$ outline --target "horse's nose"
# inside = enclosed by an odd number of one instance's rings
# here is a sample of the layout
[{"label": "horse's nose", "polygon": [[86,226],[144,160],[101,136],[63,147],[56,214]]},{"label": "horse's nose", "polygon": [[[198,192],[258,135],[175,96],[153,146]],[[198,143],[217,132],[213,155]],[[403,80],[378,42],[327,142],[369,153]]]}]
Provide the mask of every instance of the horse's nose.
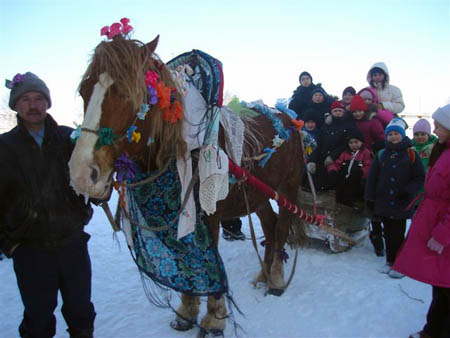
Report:
[{"label": "horse's nose", "polygon": [[93,167],[90,168],[92,169],[90,177],[93,183],[96,184],[98,179],[99,173],[97,168]]}]

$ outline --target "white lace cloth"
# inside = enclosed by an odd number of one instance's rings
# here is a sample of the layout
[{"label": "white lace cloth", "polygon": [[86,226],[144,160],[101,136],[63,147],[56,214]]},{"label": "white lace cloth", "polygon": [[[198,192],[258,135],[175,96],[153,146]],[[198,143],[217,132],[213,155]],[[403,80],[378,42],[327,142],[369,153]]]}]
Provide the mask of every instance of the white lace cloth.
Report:
[{"label": "white lace cloth", "polygon": [[208,215],[213,214],[216,210],[216,202],[225,199],[228,194],[229,189],[228,170],[228,157],[223,150],[212,145],[207,145],[200,150],[199,167],[200,188],[199,193],[200,204],[202,208]]}]

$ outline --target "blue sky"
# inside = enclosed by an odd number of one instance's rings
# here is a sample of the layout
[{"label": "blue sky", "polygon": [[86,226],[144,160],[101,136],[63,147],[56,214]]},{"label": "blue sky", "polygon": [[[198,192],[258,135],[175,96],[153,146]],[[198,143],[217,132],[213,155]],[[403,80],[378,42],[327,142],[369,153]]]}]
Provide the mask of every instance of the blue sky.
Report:
[{"label": "blue sky", "polygon": [[[289,97],[298,84],[298,74],[305,69],[312,74],[314,82],[321,82],[328,92],[340,96],[345,86],[352,85],[358,90],[366,86],[366,74],[371,65],[378,61],[384,61],[389,68],[392,83],[402,90],[406,105],[406,114],[431,113],[439,106],[446,104],[450,98],[450,9],[448,0],[418,0],[338,1],[241,1],[158,1],[46,0],[0,0],[0,79],[10,79],[18,72],[32,71],[46,81],[51,91],[53,106],[50,111],[60,123],[71,124],[73,120],[80,121],[81,101],[77,97],[76,88],[88,62],[90,53],[103,38],[99,34],[101,27],[109,25],[123,17],[129,17],[135,30],[132,36],[145,42],[160,34],[160,41],[157,52],[164,61],[191,49],[200,49],[223,61],[225,80],[225,90],[247,101],[263,99],[266,104],[273,106],[276,99]],[[9,91],[1,85],[0,94],[0,108],[7,106]]]}]

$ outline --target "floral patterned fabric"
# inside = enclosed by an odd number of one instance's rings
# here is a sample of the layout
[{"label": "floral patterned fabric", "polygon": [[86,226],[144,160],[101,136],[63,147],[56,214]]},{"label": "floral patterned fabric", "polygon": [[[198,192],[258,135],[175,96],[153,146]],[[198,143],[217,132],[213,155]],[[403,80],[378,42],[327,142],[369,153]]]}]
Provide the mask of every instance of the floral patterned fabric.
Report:
[{"label": "floral patterned fabric", "polygon": [[[165,172],[157,173],[153,172],[137,175],[133,181],[137,182],[156,174],[160,176],[148,183],[128,188],[127,192],[129,211],[131,218],[142,226],[131,225],[134,245],[134,251],[138,268],[155,282],[179,292],[195,295],[205,295],[227,293],[228,285],[223,263],[219,255],[217,248],[213,243],[204,213],[201,209],[198,200],[198,188],[194,188],[194,195],[197,207],[197,222],[195,232],[177,240],[178,212],[181,206],[181,185],[176,166],[174,159]],[[144,227],[169,227],[163,231],[152,231]]]}]

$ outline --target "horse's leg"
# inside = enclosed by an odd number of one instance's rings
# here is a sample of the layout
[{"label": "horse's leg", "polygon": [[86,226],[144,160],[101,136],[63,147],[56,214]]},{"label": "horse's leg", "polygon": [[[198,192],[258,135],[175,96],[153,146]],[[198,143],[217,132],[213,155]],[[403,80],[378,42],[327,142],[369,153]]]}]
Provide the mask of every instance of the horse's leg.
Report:
[{"label": "horse's leg", "polygon": [[169,324],[173,329],[181,331],[185,331],[191,329],[196,322],[199,312],[200,298],[197,296],[191,296],[183,293],[181,299],[181,303],[177,310],[177,315],[175,319]]},{"label": "horse's leg", "polygon": [[207,312],[200,324],[201,330],[199,337],[204,337],[209,334],[214,337],[223,337],[223,332],[225,328],[225,321],[227,314],[227,310],[224,295],[221,295],[220,298],[213,296],[208,296],[207,307]]},{"label": "horse's leg", "polygon": [[275,241],[275,225],[277,221],[277,215],[273,210],[271,206],[269,201],[267,201],[265,206],[261,209],[256,212],[257,216],[259,217],[265,238],[264,266],[261,269],[258,275],[254,278],[253,283],[257,283],[260,282],[268,284],[267,278],[264,272],[264,268],[265,268],[269,274],[270,272],[273,260],[273,245]]}]

